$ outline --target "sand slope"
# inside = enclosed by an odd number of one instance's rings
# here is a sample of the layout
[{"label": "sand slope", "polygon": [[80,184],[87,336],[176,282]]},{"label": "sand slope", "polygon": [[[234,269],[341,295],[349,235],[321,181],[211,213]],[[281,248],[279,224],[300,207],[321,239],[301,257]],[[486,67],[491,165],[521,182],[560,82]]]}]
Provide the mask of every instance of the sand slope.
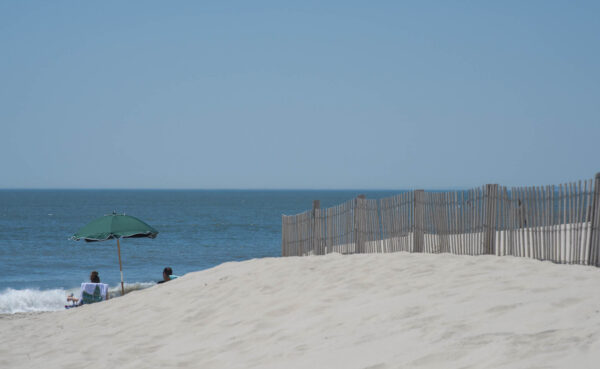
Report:
[{"label": "sand slope", "polygon": [[437,255],[397,253],[393,254],[274,258],[224,264],[209,270],[189,274],[177,280],[106,302],[71,310],[50,313],[5,315],[0,317],[0,368],[54,368],[75,366],[85,368],[163,368],[167,367],[230,368],[579,368],[596,368],[600,359],[600,268],[560,265],[513,257]]}]

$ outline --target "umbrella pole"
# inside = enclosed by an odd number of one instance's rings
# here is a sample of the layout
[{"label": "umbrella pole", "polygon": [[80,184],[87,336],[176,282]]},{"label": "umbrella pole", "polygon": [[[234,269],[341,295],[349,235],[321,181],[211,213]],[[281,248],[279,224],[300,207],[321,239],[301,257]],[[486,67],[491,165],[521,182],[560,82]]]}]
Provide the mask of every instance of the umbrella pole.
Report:
[{"label": "umbrella pole", "polygon": [[119,238],[117,238],[118,255],[119,259],[119,263],[121,279],[122,297],[124,294],[124,284],[123,279],[122,264],[121,260],[120,247]]}]

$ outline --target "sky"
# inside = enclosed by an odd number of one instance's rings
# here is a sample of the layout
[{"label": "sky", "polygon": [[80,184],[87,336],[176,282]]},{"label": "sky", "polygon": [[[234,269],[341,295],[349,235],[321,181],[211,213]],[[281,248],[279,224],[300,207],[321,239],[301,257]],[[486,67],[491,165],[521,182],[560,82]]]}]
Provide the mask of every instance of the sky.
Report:
[{"label": "sky", "polygon": [[348,1],[250,2],[154,1],[0,1],[0,188],[324,189],[436,189],[469,188],[488,183],[516,186],[556,184],[593,177],[600,167],[600,2],[567,1],[424,1],[420,2]]}]

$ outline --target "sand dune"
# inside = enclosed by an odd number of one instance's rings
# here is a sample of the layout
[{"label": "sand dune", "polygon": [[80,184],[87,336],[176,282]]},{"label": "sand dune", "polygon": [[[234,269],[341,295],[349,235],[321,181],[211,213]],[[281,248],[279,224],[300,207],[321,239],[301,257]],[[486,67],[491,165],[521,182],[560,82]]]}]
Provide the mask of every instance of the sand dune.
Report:
[{"label": "sand dune", "polygon": [[85,368],[153,368],[178,367],[201,368],[565,368],[595,368],[600,360],[600,268],[562,265],[514,257],[468,256],[397,253],[393,254],[339,255],[261,259],[238,263],[227,263],[212,269],[189,274],[177,280],[102,303],[60,312],[0,316],[0,368],[58,368],[75,366]]}]

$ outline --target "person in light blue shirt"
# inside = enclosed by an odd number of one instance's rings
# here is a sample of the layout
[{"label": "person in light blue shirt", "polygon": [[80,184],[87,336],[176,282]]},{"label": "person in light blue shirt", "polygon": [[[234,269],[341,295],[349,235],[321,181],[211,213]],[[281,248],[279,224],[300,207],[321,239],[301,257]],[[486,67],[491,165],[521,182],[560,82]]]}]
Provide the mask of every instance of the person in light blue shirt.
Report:
[{"label": "person in light blue shirt", "polygon": [[174,275],[171,267],[165,267],[163,270],[163,280],[158,282],[158,283],[162,283],[178,278],[179,276]]}]

